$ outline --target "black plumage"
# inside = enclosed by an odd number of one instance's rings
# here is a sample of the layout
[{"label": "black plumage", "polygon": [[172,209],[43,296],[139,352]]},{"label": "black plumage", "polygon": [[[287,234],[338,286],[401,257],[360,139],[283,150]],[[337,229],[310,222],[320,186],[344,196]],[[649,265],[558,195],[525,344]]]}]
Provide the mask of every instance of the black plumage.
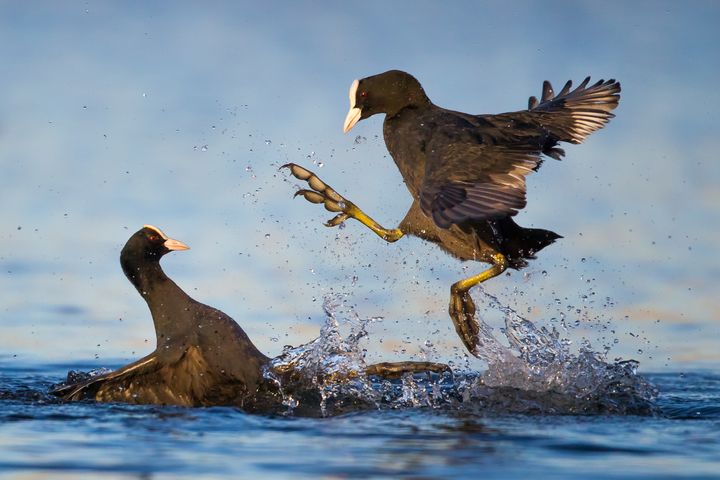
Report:
[{"label": "black plumage", "polygon": [[397,229],[385,229],[321,181],[312,173],[296,165],[289,165],[295,176],[309,182],[311,189],[298,192],[313,203],[324,203],[328,210],[342,212],[327,224],[336,225],[350,217],[356,218],[388,241],[394,241],[408,233],[435,243],[459,259],[490,263],[492,267],[483,273],[456,283],[451,290],[450,312],[459,333],[470,350],[474,351],[478,326],[474,314],[474,305],[467,292],[473,286],[510,268],[521,269],[538,251],[561,237],[550,230],[523,228],[511,218],[526,206],[526,176],[540,166],[544,155],[558,160],[565,155],[558,142],[580,143],[591,133],[603,127],[614,116],[611,112],[619,103],[620,84],[614,80],[601,80],[591,85],[589,76],[576,89],[569,81],[556,96],[550,83],[544,82],[540,100],[530,97],[527,110],[491,115],[473,115],[441,108],[433,104],[418,81],[406,72],[394,70],[354,81],[350,90],[350,108],[343,129],[348,132],[359,120],[381,113],[386,114],[383,128],[385,143],[415,201]]},{"label": "black plumage", "polygon": [[613,80],[600,81],[588,88],[589,77],[573,91],[569,81],[556,98],[548,81],[544,83],[542,99],[529,110],[495,115],[472,115],[443,109],[432,104],[418,81],[405,72],[392,71],[358,81],[355,107],[361,110],[361,118],[366,118],[375,113],[385,111],[384,135],[387,146],[413,196],[420,201],[421,210],[439,227],[447,229],[452,225],[505,218],[514,215],[526,205],[525,176],[540,166],[542,153],[558,159],[565,153],[556,147],[559,142],[579,143],[592,132],[600,128],[613,116],[611,112],[618,104],[620,85]]},{"label": "black plumage", "polygon": [[[124,273],[147,303],[154,323],[157,343],[154,351],[141,359],[112,372],[77,381],[72,380],[53,389],[51,393],[67,400],[91,399],[96,401],[192,406],[237,406],[247,411],[268,413],[288,411],[282,395],[290,395],[303,406],[295,412],[310,415],[320,414],[321,397],[318,386],[327,380],[341,382],[360,375],[367,375],[394,378],[404,373],[449,371],[446,365],[427,362],[404,362],[367,365],[363,371],[326,372],[306,372],[296,368],[292,361],[284,360],[277,369],[268,357],[258,350],[240,326],[231,318],[219,310],[194,300],[163,272],[159,260],[170,251],[189,249],[184,243],[169,238],[156,227],[147,225],[130,237],[121,252],[120,261]],[[358,408],[360,399],[350,398],[342,408]]]},{"label": "black plumage", "polygon": [[269,359],[256,348],[239,325],[223,312],[194,300],[164,273],[160,265],[161,256],[174,250],[183,250],[189,248],[180,242],[170,239],[154,226],[145,226],[130,238],[122,250],[120,260],[124,273],[146,302],[151,312],[155,328],[157,341],[156,349],[146,357],[110,373],[92,378],[79,384],[67,385],[53,392],[67,400],[88,398],[103,401],[184,405],[188,406],[229,405],[244,406],[254,404],[258,392],[264,384],[261,368]]}]

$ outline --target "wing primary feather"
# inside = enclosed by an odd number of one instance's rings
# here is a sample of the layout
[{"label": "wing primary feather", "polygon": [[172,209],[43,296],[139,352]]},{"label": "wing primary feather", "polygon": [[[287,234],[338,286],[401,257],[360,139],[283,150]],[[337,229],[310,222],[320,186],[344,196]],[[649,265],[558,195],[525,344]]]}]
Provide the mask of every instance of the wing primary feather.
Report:
[{"label": "wing primary feather", "polygon": [[572,86],[572,81],[570,80],[568,80],[562,89],[558,94],[559,95],[556,96],[561,97],[565,95],[568,94]]},{"label": "wing primary feather", "polygon": [[543,89],[542,93],[541,102],[545,102],[549,100],[552,100],[554,97],[553,89],[551,84],[549,81],[545,80],[543,83]]},{"label": "wing primary feather", "polygon": [[539,105],[539,101],[538,100],[535,96],[531,96],[528,101],[528,110],[531,110],[535,108]]}]

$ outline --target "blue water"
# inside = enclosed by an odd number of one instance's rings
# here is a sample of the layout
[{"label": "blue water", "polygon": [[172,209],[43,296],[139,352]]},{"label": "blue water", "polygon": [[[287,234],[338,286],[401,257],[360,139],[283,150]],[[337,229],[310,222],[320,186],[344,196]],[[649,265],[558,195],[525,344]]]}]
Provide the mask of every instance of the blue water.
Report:
[{"label": "blue water", "polygon": [[250,416],[235,408],[218,407],[201,409],[86,403],[61,403],[46,394],[50,385],[63,379],[68,369],[91,369],[98,364],[20,365],[7,357],[0,364],[0,478],[21,478],[65,475],[69,478],[479,478],[517,478],[529,475],[541,478],[720,478],[720,374],[708,372],[649,374],[644,377],[659,389],[654,415],[548,415],[514,414],[442,407],[399,407],[375,409],[322,418]]}]

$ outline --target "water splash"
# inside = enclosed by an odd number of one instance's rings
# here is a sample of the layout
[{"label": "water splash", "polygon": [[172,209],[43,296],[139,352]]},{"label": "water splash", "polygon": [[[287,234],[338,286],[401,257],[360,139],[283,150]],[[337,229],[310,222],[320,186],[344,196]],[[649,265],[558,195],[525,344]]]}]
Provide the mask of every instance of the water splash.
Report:
[{"label": "water splash", "polygon": [[91,379],[92,378],[110,373],[112,372],[112,370],[104,367],[99,367],[86,372],[77,370],[72,370],[68,371],[67,377],[65,381],[59,385],[68,385],[80,383]]},{"label": "water splash", "polygon": [[[367,336],[367,325],[381,318],[362,319],[353,311],[353,318],[345,319],[344,323],[350,325],[350,332],[345,336],[341,331],[341,324],[336,317],[345,310],[345,297],[341,295],[329,295],[324,298],[323,307],[325,314],[325,322],[320,331],[320,335],[312,341],[298,347],[286,346],[280,356],[273,358],[264,372],[265,378],[276,383],[283,397],[283,404],[288,407],[288,413],[293,413],[300,404],[300,396],[308,398],[308,388],[314,390],[319,395],[319,407],[323,416],[328,415],[328,402],[341,397],[354,396],[374,402],[372,389],[367,379],[360,374],[365,368],[364,354],[360,345],[362,339]],[[280,374],[293,372],[289,378]]]},{"label": "water splash", "polygon": [[318,337],[309,343],[296,347],[286,346],[282,354],[271,360],[263,375],[278,386],[288,413],[294,414],[303,401],[311,403],[317,399],[321,415],[325,416],[361,408],[392,408],[428,406],[436,406],[445,402],[445,393],[437,385],[445,377],[435,374],[405,374],[397,381],[379,381],[373,376],[365,374],[366,364],[363,341],[368,335],[368,327],[375,322],[382,321],[382,317],[361,318],[353,308],[347,305],[346,295],[331,294],[324,297],[323,308],[325,315],[325,322]]},{"label": "water splash", "polygon": [[[369,327],[383,318],[379,317],[362,318],[347,302],[347,295],[331,294],[324,298],[325,322],[317,338],[299,347],[288,346],[264,368],[263,375],[274,391],[272,400],[281,408],[272,412],[308,416],[325,416],[370,409],[429,408],[486,415],[501,413],[546,414],[654,414],[657,389],[637,373],[638,362],[631,360],[610,362],[586,341],[574,353],[570,341],[561,337],[556,329],[536,325],[489,293],[479,288],[484,306],[504,315],[501,343],[491,326],[480,319],[479,356],[488,364],[485,371],[456,371],[452,373],[407,373],[392,379],[366,374],[365,345]],[[110,371],[99,369],[87,373],[71,371],[66,383],[76,383]],[[429,347],[423,350],[424,361],[435,361],[436,350]]]},{"label": "water splash", "polygon": [[492,333],[492,328],[480,319],[481,345],[485,346],[482,357],[488,364],[488,368],[463,393],[464,399],[477,402],[485,408],[498,408],[514,411],[571,414],[616,413],[652,413],[657,391],[654,386],[637,374],[638,362],[634,360],[617,360],[609,363],[604,354],[595,351],[586,339],[575,354],[571,349],[571,342],[561,337],[555,328],[539,327],[510,307],[505,305],[495,296],[479,288],[485,304],[491,308],[499,310],[504,315],[504,327],[502,331],[508,343],[507,347],[500,343]]},{"label": "water splash", "polygon": [[[322,416],[345,411],[343,407],[364,408],[391,408],[423,407],[468,410],[479,413],[588,414],[652,414],[657,390],[637,373],[638,362],[632,360],[609,362],[586,341],[574,354],[569,340],[563,339],[555,328],[539,327],[489,293],[479,289],[485,305],[502,313],[504,317],[503,333],[508,345],[504,345],[495,337],[492,327],[480,319],[479,347],[478,356],[488,364],[484,372],[469,371],[443,375],[431,374],[405,374],[398,380],[371,378],[363,373],[367,366],[361,342],[368,337],[368,327],[381,318],[362,318],[345,303],[345,296],[329,295],[322,304],[327,318],[318,338],[300,347],[287,347],[281,355],[272,360],[264,375],[278,384],[289,413],[295,413],[310,391],[316,392]],[[277,372],[294,372],[292,380],[280,377]]]}]

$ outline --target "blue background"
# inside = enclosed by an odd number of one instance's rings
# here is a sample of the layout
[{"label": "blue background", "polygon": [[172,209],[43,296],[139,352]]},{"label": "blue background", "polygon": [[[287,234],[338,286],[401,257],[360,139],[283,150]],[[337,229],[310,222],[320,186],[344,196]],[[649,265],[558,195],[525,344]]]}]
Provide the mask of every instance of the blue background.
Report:
[{"label": "blue background", "polygon": [[[528,179],[529,207],[516,218],[521,225],[548,228],[565,236],[525,270],[492,280],[486,288],[540,325],[555,326],[577,343],[588,337],[598,351],[611,346],[608,356],[636,357],[647,370],[680,369],[720,362],[719,327],[720,164],[718,160],[720,7],[717,2],[286,2],[0,2],[0,326],[0,355],[28,361],[61,361],[96,357],[109,363],[137,358],[154,349],[154,333],[146,306],[121,273],[117,259],[125,239],[147,222],[193,248],[164,258],[163,267],[189,294],[232,315],[266,354],[277,355],[284,344],[301,344],[316,336],[323,319],[322,297],[329,292],[343,293],[360,317],[384,317],[372,325],[367,345],[369,359],[461,358],[465,355],[446,312],[449,284],[485,266],[459,263],[430,244],[408,238],[389,246],[354,221],[341,230],[322,227],[329,213],[291,196],[298,182],[276,169],[288,161],[306,165],[384,225],[396,226],[411,200],[383,144],[380,116],[359,123],[347,136],[341,133],[350,81],[396,67],[416,75],[435,104],[471,113],[491,113],[524,109],[529,95],[539,95],[543,79],[551,80],[558,89],[568,79],[615,77],[623,83],[622,100],[615,119],[581,146],[568,146],[564,162],[548,161]],[[499,328],[499,312],[482,312],[487,321]]]}]

